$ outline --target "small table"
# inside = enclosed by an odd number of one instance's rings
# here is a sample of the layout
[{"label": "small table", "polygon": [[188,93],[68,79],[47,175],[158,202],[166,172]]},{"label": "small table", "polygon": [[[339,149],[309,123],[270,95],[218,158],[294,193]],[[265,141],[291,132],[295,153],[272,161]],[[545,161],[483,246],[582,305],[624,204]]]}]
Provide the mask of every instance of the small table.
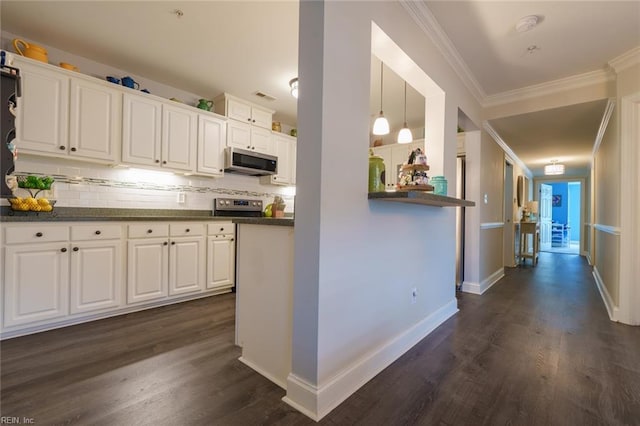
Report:
[{"label": "small table", "polygon": [[[531,258],[533,267],[537,264],[538,260],[539,244],[539,222],[522,221],[520,224],[520,245],[519,256],[522,263],[526,262],[526,258]],[[532,243],[533,251],[529,251],[529,235],[533,239]]]}]

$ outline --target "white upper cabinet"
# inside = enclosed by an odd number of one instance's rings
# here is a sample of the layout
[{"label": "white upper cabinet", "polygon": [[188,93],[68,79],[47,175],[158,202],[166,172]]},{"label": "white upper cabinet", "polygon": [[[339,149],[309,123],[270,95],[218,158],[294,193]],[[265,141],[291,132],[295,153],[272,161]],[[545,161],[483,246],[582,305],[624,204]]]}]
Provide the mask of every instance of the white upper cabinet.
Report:
[{"label": "white upper cabinet", "polygon": [[214,99],[215,112],[219,114],[224,115],[232,119],[266,129],[271,130],[272,123],[272,119],[274,111],[235,97],[228,94],[224,93]]},{"label": "white upper cabinet", "polygon": [[73,76],[73,72],[61,70],[46,64],[41,64],[22,58],[16,58],[16,65],[21,69],[22,83],[22,96],[18,101],[17,132],[19,150],[25,153],[79,159],[111,164],[120,161],[122,95],[119,91],[110,87],[106,83],[88,78]]},{"label": "white upper cabinet", "polygon": [[122,103],[122,93],[117,90],[107,87],[105,83],[99,83],[81,79],[72,79],[70,86],[70,107],[69,156],[74,157],[83,157],[87,159],[100,159],[113,163],[120,160]]},{"label": "white upper cabinet", "polygon": [[188,110],[187,108],[165,104],[163,105],[162,134],[162,166],[189,172],[194,172],[196,168],[197,128],[197,124],[198,114],[194,111]]},{"label": "white upper cabinet", "polygon": [[163,167],[186,172],[195,172],[196,167],[197,133],[197,127],[198,113],[182,106],[168,105],[144,95],[126,93],[123,99],[123,149],[122,158],[123,162],[138,165]]},{"label": "white upper cabinet", "polygon": [[251,130],[251,150],[257,151],[263,153],[274,155],[275,153],[273,146],[272,137],[272,131],[261,128],[257,128],[253,127]]},{"label": "white upper cabinet", "polygon": [[161,137],[162,103],[151,98],[127,93],[123,98],[123,141],[122,158],[123,162],[128,163],[151,166],[155,165],[160,166],[161,150]]},{"label": "white upper cabinet", "polygon": [[16,64],[21,70],[22,88],[22,97],[18,99],[18,105],[16,123],[17,141],[20,151],[38,153],[53,153],[58,154],[62,151],[66,152],[68,141],[69,77],[63,73],[53,71],[27,62]]},{"label": "white upper cabinet", "polygon": [[273,150],[278,159],[277,174],[275,175],[265,176],[261,178],[261,183],[269,183],[279,185],[291,185],[295,184],[295,172],[296,150],[296,138],[285,135],[284,134],[274,133],[273,138]]},{"label": "white upper cabinet", "polygon": [[223,175],[224,165],[224,149],[226,137],[226,122],[220,119],[206,115],[200,114],[198,118],[198,140],[197,173],[200,174],[219,176]]}]

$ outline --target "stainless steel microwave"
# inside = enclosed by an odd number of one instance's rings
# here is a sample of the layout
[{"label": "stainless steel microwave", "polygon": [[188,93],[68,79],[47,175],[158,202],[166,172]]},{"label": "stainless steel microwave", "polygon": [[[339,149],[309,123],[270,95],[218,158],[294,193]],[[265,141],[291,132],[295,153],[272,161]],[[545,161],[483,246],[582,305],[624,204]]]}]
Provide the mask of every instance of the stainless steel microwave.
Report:
[{"label": "stainless steel microwave", "polygon": [[227,147],[225,154],[225,172],[232,172],[255,176],[260,176],[277,174],[277,157],[272,155],[231,147]]}]

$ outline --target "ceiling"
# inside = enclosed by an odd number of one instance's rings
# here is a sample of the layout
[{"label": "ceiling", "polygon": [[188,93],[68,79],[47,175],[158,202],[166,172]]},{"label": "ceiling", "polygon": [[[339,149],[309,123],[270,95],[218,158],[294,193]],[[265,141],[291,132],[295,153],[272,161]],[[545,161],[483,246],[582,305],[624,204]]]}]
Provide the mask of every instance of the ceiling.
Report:
[{"label": "ceiling", "polygon": [[[295,126],[298,102],[289,94],[288,81],[297,75],[298,31],[298,5],[297,1],[96,1],[27,1],[3,0],[0,4],[2,29],[16,35],[122,69],[164,84],[210,98],[224,91],[276,110],[275,119]],[[604,69],[608,61],[640,44],[640,1],[427,1],[426,4],[479,84],[484,95],[491,95],[586,72]],[[497,119],[490,121],[502,138],[536,175],[540,165],[552,158],[586,158],[583,162],[567,164],[568,173],[583,173],[591,152],[605,104],[594,102],[554,110]],[[386,68],[383,110],[393,125],[402,121],[403,81]],[[411,128],[424,116],[424,102],[418,93],[407,87],[407,119]],[[379,71],[374,58],[371,72],[372,86],[371,115],[379,112]],[[531,14],[540,16],[540,24],[530,32],[518,33],[514,29],[518,18]],[[277,99],[269,102],[255,96],[257,90],[273,96]],[[533,53],[527,53],[527,46],[537,46]],[[180,8],[182,17],[173,12]]]}]

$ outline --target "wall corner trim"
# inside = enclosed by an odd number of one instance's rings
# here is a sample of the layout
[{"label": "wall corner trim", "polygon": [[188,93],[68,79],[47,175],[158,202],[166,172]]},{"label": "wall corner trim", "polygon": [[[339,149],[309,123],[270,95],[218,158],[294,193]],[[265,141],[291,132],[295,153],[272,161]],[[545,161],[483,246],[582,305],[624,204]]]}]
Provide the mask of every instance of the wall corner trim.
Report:
[{"label": "wall corner trim", "polygon": [[512,160],[518,164],[518,165],[529,179],[533,179],[533,175],[529,168],[525,165],[523,161],[519,158],[501,137],[486,119],[482,124],[484,129]]},{"label": "wall corner trim", "polygon": [[485,292],[500,280],[504,277],[504,267],[501,267],[488,277],[484,279],[481,283],[476,283],[472,282],[464,281],[461,288],[462,291],[473,294],[481,295]]},{"label": "wall corner trim", "polygon": [[610,320],[618,322],[618,312],[619,308],[615,305],[598,271],[597,267],[594,267],[592,272],[598,289],[607,310]]},{"label": "wall corner trim", "polygon": [[505,224],[504,222],[491,222],[487,223],[481,223],[480,225],[480,229],[488,229],[503,228]]},{"label": "wall corner trim", "polygon": [[443,55],[447,61],[478,103],[482,105],[483,101],[486,97],[486,94],[466,63],[429,9],[425,2],[421,2],[406,0],[400,0],[400,3],[407,12],[420,28],[433,42],[437,48]]},{"label": "wall corner trim", "polygon": [[592,152],[592,161],[594,161],[596,155],[602,142],[605,133],[611,116],[614,110],[616,103],[616,98],[609,98],[597,133]]},{"label": "wall corner trim", "polygon": [[596,230],[610,234],[618,236],[620,236],[621,232],[621,228],[607,225],[599,224],[594,224],[593,226]]},{"label": "wall corner trim", "polygon": [[445,321],[458,312],[457,301],[455,297],[437,310],[395,337],[389,340],[380,346],[365,354],[325,383],[318,386],[314,386],[292,373],[288,377],[287,395],[282,400],[316,421],[320,420],[366,383],[391,364]]},{"label": "wall corner trim", "polygon": [[617,74],[625,69],[640,63],[640,46],[638,46],[628,51],[609,61],[608,64]]}]

